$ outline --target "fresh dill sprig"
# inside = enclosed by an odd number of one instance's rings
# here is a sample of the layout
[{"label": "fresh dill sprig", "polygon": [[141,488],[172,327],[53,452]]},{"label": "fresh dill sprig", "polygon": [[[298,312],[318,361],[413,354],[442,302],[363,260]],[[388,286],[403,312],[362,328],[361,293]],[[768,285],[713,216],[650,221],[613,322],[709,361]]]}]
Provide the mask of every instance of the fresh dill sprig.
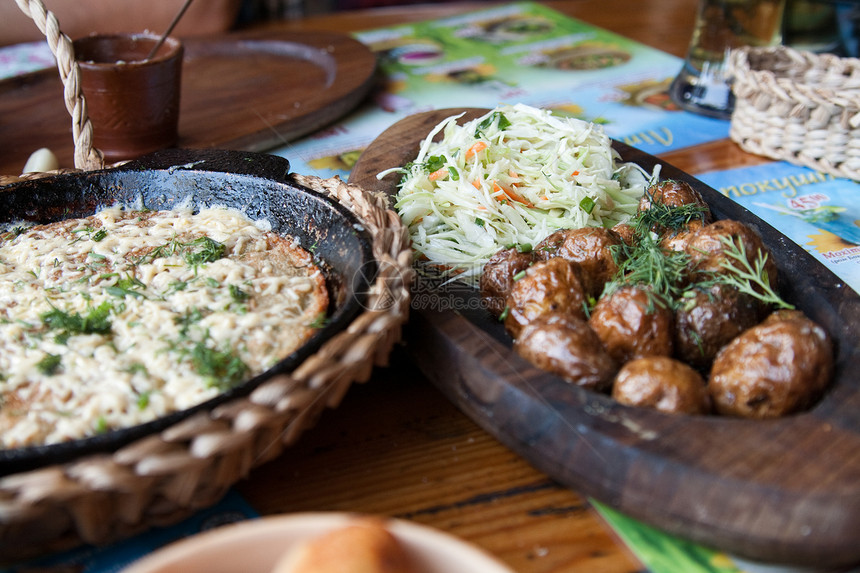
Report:
[{"label": "fresh dill sprig", "polygon": [[721,240],[725,248],[723,252],[726,256],[720,262],[720,267],[728,272],[722,273],[714,273],[710,279],[704,283],[719,283],[736,287],[741,292],[747,294],[765,303],[784,309],[793,309],[794,306],[784,301],[772,288],[766,266],[768,254],[759,249],[753,263],[749,260],[744,243],[741,239],[734,239],[730,236],[725,236]]}]

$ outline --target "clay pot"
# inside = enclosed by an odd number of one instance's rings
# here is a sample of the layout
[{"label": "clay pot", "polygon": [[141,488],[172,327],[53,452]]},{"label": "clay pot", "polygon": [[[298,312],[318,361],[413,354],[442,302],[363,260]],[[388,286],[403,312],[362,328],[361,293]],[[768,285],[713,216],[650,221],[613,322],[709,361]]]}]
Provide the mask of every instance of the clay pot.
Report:
[{"label": "clay pot", "polygon": [[160,37],[147,34],[121,34],[117,35],[92,35],[74,41],[75,58],[81,71],[81,88],[87,102],[87,110],[94,129],[94,146],[103,152],[106,160],[111,162],[133,158],[174,145],[177,141],[183,47],[180,41],[169,37],[151,59],[146,59]]}]

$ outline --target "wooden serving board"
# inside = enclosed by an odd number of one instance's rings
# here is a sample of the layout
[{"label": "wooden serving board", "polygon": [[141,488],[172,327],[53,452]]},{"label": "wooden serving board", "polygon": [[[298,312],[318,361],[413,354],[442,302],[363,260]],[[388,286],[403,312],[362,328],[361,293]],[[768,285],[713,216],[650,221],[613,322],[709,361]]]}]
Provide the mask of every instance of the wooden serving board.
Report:
[{"label": "wooden serving board", "polygon": [[[345,35],[325,32],[284,32],[259,31],[237,33],[202,39],[186,39],[183,68],[178,148],[220,148],[251,151],[265,151],[322,128],[352,110],[367,94],[372,86],[376,63],[375,55],[363,44]],[[71,119],[64,105],[62,84],[55,68],[0,81],[0,174],[15,175],[20,173],[29,155],[40,147],[52,148],[64,168],[74,167]]]},{"label": "wooden serving board", "polygon": [[[407,333],[408,347],[424,373],[471,418],[546,474],[635,518],[691,540],[751,559],[800,565],[830,566],[860,563],[860,348],[860,297],[802,249],[760,219],[686,173],[664,163],[661,177],[686,181],[703,193],[716,217],[742,220],[760,233],[781,272],[782,295],[829,331],[837,345],[835,381],[822,400],[808,412],[772,421],[741,420],[714,416],[680,416],[620,405],[610,398],[569,384],[535,368],[515,354],[501,325],[476,306],[477,292],[466,287],[428,296],[419,280],[414,286],[413,312]],[[377,172],[412,161],[424,136],[453,110],[439,110],[406,118],[385,131],[361,156],[349,181],[390,194],[396,192],[398,174],[377,181]],[[649,170],[658,159],[617,142],[623,160],[636,162]],[[487,110],[469,110],[464,119],[478,116]]]}]

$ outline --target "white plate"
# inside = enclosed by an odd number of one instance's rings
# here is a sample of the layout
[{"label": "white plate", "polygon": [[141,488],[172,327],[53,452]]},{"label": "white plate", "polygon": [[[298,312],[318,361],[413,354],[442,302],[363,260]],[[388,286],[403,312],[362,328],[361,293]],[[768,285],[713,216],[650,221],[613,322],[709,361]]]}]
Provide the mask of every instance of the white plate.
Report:
[{"label": "white plate", "polygon": [[[300,513],[284,516],[263,518],[229,525],[176,542],[141,559],[124,569],[122,573],[181,573],[204,570],[208,573],[268,573],[283,554],[295,544],[345,525],[358,516],[345,513]],[[454,537],[431,528],[403,520],[391,519],[386,521],[386,528],[403,544],[423,573],[515,573],[481,550]]]}]

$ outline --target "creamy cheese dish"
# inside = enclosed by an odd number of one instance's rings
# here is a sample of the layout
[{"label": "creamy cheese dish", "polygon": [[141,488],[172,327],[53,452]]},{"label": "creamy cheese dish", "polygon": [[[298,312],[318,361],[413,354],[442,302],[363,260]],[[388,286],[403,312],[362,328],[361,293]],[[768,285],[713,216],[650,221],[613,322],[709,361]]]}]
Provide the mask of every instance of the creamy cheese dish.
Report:
[{"label": "creamy cheese dish", "polygon": [[208,208],[195,215],[188,208],[168,211],[139,211],[107,208],[90,217],[6,232],[0,239],[0,446],[8,448],[55,443],[95,435],[108,430],[136,425],[199,404],[274,365],[304,343],[325,316],[328,300],[324,276],[309,254],[291,238],[280,236],[232,209]]}]

